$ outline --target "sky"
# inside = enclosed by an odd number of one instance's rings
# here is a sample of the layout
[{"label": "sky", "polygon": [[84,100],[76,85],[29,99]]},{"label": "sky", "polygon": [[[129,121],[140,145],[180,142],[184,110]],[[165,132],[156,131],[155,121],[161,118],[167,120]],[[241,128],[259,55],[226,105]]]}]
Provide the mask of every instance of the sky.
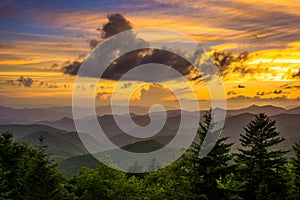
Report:
[{"label": "sky", "polygon": [[[130,28],[158,27],[170,29],[184,33],[202,45],[215,61],[220,70],[225,88],[228,108],[234,108],[245,107],[253,104],[289,107],[299,105],[300,87],[300,0],[264,0],[202,0],[198,1],[160,0],[135,0],[107,1],[101,0],[73,1],[61,1],[57,0],[47,1],[24,1],[9,0],[0,2],[0,106],[23,107],[71,106],[75,75],[66,71],[66,67],[81,63],[86,57],[94,46],[93,42],[97,43],[102,41],[101,34],[104,25],[109,22],[107,15],[117,13],[121,14],[130,24]],[[147,83],[132,94],[132,102],[138,105],[149,105],[156,102],[149,97],[156,96],[155,100],[171,107],[176,107],[178,103],[171,90],[158,84],[151,84]],[[84,85],[75,89],[84,91],[96,89],[97,93],[96,98],[101,106],[109,103],[116,80],[104,80],[97,85]],[[209,107],[209,94],[203,83],[194,82],[200,106]],[[180,99],[189,105],[190,96],[175,80],[167,83],[174,85],[181,93]],[[124,80],[122,89],[116,93],[126,93],[136,82]],[[243,52],[247,52],[245,59],[238,59]]]}]

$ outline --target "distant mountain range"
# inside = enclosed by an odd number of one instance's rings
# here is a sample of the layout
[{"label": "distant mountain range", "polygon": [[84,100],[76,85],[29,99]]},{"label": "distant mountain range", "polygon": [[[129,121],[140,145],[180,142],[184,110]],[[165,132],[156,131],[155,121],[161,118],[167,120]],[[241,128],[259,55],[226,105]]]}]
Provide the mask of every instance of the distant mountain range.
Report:
[{"label": "distant mountain range", "polygon": [[[24,109],[16,109],[4,107],[0,107],[0,131],[10,131],[14,133],[14,139],[27,143],[32,146],[37,146],[41,145],[39,138],[41,134],[45,137],[43,144],[48,146],[46,151],[54,161],[60,163],[61,167],[65,168],[68,175],[74,173],[82,165],[87,162],[86,166],[94,166],[95,162],[94,158],[88,155],[88,152],[82,143],[76,131],[75,125],[70,108],[71,107],[63,107]],[[286,139],[279,148],[290,149],[293,144],[300,140],[300,107],[296,107],[288,109],[272,106],[258,106],[254,105],[246,108],[235,110],[227,110],[227,115],[222,135],[223,136],[229,137],[228,142],[233,143],[233,151],[240,147],[239,138],[244,132],[243,128],[253,119],[255,114],[262,112],[267,113],[270,117],[276,121],[276,125],[281,134]],[[115,122],[114,117],[110,114],[99,115],[97,119],[93,119],[87,115],[84,119],[88,126],[97,120],[109,139],[119,147],[127,148],[136,151],[142,151],[146,149],[154,149],[169,143],[177,132],[181,116],[179,110],[168,110],[165,126],[157,135],[149,138],[143,139],[130,136],[122,131]],[[144,126],[150,123],[150,119],[148,114],[131,113],[125,114],[119,116],[121,121],[127,126],[126,120],[134,120],[139,126]],[[151,113],[152,119],[151,123],[157,124],[161,122],[163,116],[161,112]],[[183,111],[184,116],[191,119],[197,115],[197,112]],[[191,135],[190,125],[189,123],[180,129]],[[145,108],[140,107],[135,109],[141,111]],[[185,136],[181,136],[181,140],[185,140]],[[90,137],[90,141],[95,140]],[[78,165],[74,164],[78,161]]]},{"label": "distant mountain range", "polygon": [[88,154],[88,152],[82,143],[77,133],[75,132],[51,132],[41,131],[37,131],[16,140],[18,141],[25,142],[31,146],[35,146],[36,147],[41,146],[41,141],[40,143],[39,138],[41,135],[44,137],[43,146],[46,146],[46,153],[50,155],[52,160],[53,159],[55,162],[59,162],[70,157],[76,156],[79,155]]},{"label": "distant mountain range", "polygon": [[[55,107],[43,108],[27,108],[19,109],[0,106],[0,124],[13,123],[26,123],[26,124],[39,121],[53,121],[58,120],[65,117],[72,118],[72,107],[70,106]],[[130,106],[130,112],[135,113],[139,115],[145,114],[149,111],[149,107],[137,106]],[[111,114],[111,106],[103,106],[101,107],[96,107],[96,112],[98,116],[108,115]],[[127,107],[123,106],[115,106],[120,114],[127,114]],[[83,111],[81,112],[86,114],[86,108],[76,108]],[[167,110],[171,110],[172,108],[168,106]],[[83,117],[89,117],[87,115]]]},{"label": "distant mountain range", "polygon": [[8,124],[6,125],[0,125],[0,131],[9,131],[13,133],[14,133],[14,139],[19,139],[26,136],[31,134],[32,133],[40,131],[50,132],[54,132],[61,133],[66,131],[62,130],[50,126],[39,124]]},{"label": "distant mountain range", "polygon": [[[30,124],[38,122],[42,124],[53,123],[60,127],[61,125],[70,122],[64,122],[64,120],[68,120],[68,118],[72,118],[72,107],[66,107],[68,106],[61,107],[39,108],[29,108],[19,109],[0,106],[0,124]],[[300,114],[300,107],[289,109],[282,108],[269,105],[267,106],[261,106],[253,105],[246,108],[230,110],[227,110],[227,117],[228,117],[245,113],[257,114],[263,112],[271,116],[281,114],[283,113],[288,114]],[[130,112],[138,115],[142,115],[147,114],[149,108],[141,106],[130,106]],[[111,110],[110,106],[104,106],[102,107],[97,107],[96,110],[98,116],[111,115]],[[181,111],[177,110],[168,109],[169,116],[174,115],[176,116]],[[118,106],[119,113],[126,115],[126,107],[122,106]],[[74,130],[72,126],[68,127],[65,127],[65,130]],[[184,112],[193,115],[193,112],[186,111]],[[85,114],[85,108],[78,108],[81,109]],[[88,115],[84,117],[88,117]]]},{"label": "distant mountain range", "polygon": [[[0,117],[0,130],[8,130],[14,132],[14,138],[19,139],[35,132],[42,131],[50,133],[72,132],[76,132],[75,124],[69,113],[69,107],[58,107],[35,109],[17,109],[2,107],[0,107],[1,112]],[[269,105],[267,106],[258,106],[254,105],[246,108],[234,110],[227,110],[227,117],[222,135],[230,137],[229,141],[237,144],[239,140],[239,135],[244,132],[243,129],[250,120],[254,117],[253,115],[262,112],[267,113],[272,119],[276,120],[278,129],[287,140],[287,143],[293,142],[295,139],[299,138],[300,123],[300,107],[293,108],[288,110],[283,108]],[[113,116],[108,114],[100,116],[96,119],[92,119],[88,116],[82,120],[90,127],[97,120],[103,130],[110,139],[118,146],[123,146],[131,143],[143,141],[141,139],[129,136],[122,131],[116,123]],[[181,119],[181,112],[178,110],[169,110],[167,113],[167,119],[164,127],[155,137],[147,138],[159,141],[164,144],[168,143],[176,133]],[[122,122],[126,127],[128,120],[132,120],[140,126],[144,126],[150,123],[149,115],[145,114],[141,115],[131,113],[118,116]],[[161,112],[151,113],[152,119],[151,123],[157,124],[161,122],[163,116]],[[198,112],[182,111],[184,116],[191,119],[195,117]],[[192,124],[188,123],[182,127],[188,133]],[[21,121],[24,116],[28,117],[21,123],[16,123]],[[55,120],[46,120],[52,118],[57,117]],[[11,122],[10,119],[14,117]],[[43,115],[43,117],[38,115]]]},{"label": "distant mountain range", "polygon": [[[62,161],[63,162],[59,162],[59,170],[63,172],[67,178],[74,174],[78,173],[81,167],[84,166],[92,168],[96,167],[98,163],[98,161],[93,155],[89,154],[83,154],[85,155],[80,155],[71,157]],[[147,141],[139,142],[127,145],[122,148],[126,150],[133,152],[148,152],[156,150],[158,148],[163,147],[163,145],[153,140],[149,140]],[[116,161],[116,162],[120,164],[121,162],[126,163],[126,159],[128,163],[128,158],[123,158],[120,156],[116,156],[122,158]],[[116,154],[117,152],[113,150],[114,151],[107,152],[103,152],[102,155],[111,154]],[[173,152],[167,151],[165,156],[169,156],[167,157],[173,156]],[[144,162],[149,162],[149,165],[151,161],[147,160]],[[129,168],[129,164],[127,164],[128,166]]]},{"label": "distant mountain range", "polygon": [[[278,130],[280,133],[280,135],[286,139],[281,145],[281,147],[288,149],[292,146],[295,142],[300,141],[300,114],[287,114],[283,113],[278,115],[272,116],[270,118],[276,121],[276,126]],[[244,134],[244,130],[243,128],[248,124],[250,120],[254,119],[254,114],[247,113],[243,113],[235,116],[229,117],[226,119],[224,128],[222,134],[222,136],[227,137],[229,137],[228,142],[235,144],[233,149],[237,149],[240,145],[239,138],[240,140],[240,134]]]}]

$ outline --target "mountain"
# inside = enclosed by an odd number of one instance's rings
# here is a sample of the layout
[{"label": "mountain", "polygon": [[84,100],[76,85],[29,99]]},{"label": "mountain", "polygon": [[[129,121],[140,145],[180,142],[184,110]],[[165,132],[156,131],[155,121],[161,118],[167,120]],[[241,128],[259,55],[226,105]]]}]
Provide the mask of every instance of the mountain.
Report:
[{"label": "mountain", "polygon": [[37,122],[35,121],[49,120],[56,120],[63,117],[67,116],[70,117],[72,116],[71,107],[61,107],[41,108],[26,108],[20,109],[4,107],[0,106],[0,118],[3,119],[14,119]]},{"label": "mountain", "polygon": [[74,121],[73,119],[68,117],[65,117],[58,120],[54,121],[43,121],[37,122],[37,124],[41,124],[46,125],[60,129],[71,132],[74,131],[76,131],[76,127],[75,126]]},{"label": "mountain", "polygon": [[[295,142],[300,141],[300,115],[286,114],[278,114],[280,115],[271,116],[270,118],[276,121],[276,126],[279,132],[280,132],[280,136],[284,137],[286,140],[280,146],[289,149]],[[237,116],[228,117],[225,122],[225,126],[223,132],[222,131],[222,136],[229,137],[228,142],[234,144],[233,149],[234,151],[241,146],[239,141],[240,137],[240,134],[244,134],[245,132],[243,128],[248,124],[250,120],[254,119],[254,115],[249,113],[243,113],[245,114],[235,115]]]},{"label": "mountain", "polygon": [[[298,126],[300,127],[300,114],[279,114],[281,115],[272,116],[271,118],[276,121],[276,125],[279,127],[289,127]],[[299,130],[300,133],[300,128]]]},{"label": "mountain", "polygon": [[38,131],[27,135],[21,138],[17,139],[17,141],[24,142],[32,146],[36,147],[41,145],[39,138],[42,135],[44,138],[43,145],[46,146],[46,153],[50,155],[51,159],[52,159],[57,162],[73,156],[78,155],[87,154],[88,152],[82,143],[77,133],[73,132],[64,133],[60,132],[54,132]]},{"label": "mountain", "polygon": [[249,113],[242,113],[244,114],[235,115],[237,116],[228,117],[225,122],[223,131],[222,132],[222,136],[225,137],[229,137],[227,141],[229,143],[233,143],[235,148],[239,143],[240,134],[244,133],[244,129],[243,129],[249,122],[251,120],[254,118],[254,115]]},{"label": "mountain", "polygon": [[[45,108],[25,108],[19,109],[0,106],[0,123],[2,119],[8,121],[9,119],[15,121],[19,123],[29,123],[43,121],[54,121],[65,117],[72,118],[72,107],[70,106],[53,107]],[[97,107],[95,109],[98,116],[111,115],[111,106],[103,106]],[[141,115],[148,113],[149,107],[139,106],[130,106],[130,112],[135,113]],[[120,115],[127,114],[127,107],[123,106],[115,106],[118,111]],[[78,108],[83,115],[83,117],[87,117],[90,115],[85,108]],[[170,107],[166,107],[167,110],[173,109],[175,108]]]},{"label": "mountain", "polygon": [[[149,111],[149,107],[147,106],[136,106],[131,105],[129,109],[129,113],[134,113],[138,115],[143,115],[148,113]],[[95,109],[98,116],[109,115],[113,114],[112,113],[110,104],[106,106],[95,107],[97,108]],[[118,115],[123,115],[128,114],[128,107],[126,106],[122,106],[114,105],[114,109],[117,110],[118,110]],[[174,110],[174,107],[166,106],[165,109],[168,110]]]},{"label": "mountain", "polygon": [[[78,173],[81,167],[86,167],[95,168],[99,162],[93,155],[89,154],[85,154],[85,155],[74,156],[62,161],[58,163],[58,167],[61,172],[67,177],[69,177],[74,174]],[[126,145],[127,146],[125,146],[121,148],[131,152],[149,152],[154,151],[162,147],[163,147],[163,145],[153,140],[148,140],[146,141],[138,142]],[[102,157],[108,155],[112,155],[112,157],[117,158],[113,163],[118,164],[122,166],[130,166],[130,159],[131,161],[135,158],[133,158],[129,156],[126,157],[118,156],[119,153],[118,150],[113,150],[105,152],[104,152],[97,154],[96,153],[96,157]],[[176,151],[174,150],[167,150],[163,152],[164,156],[168,157],[172,157],[176,155]],[[145,158],[144,162],[145,164],[145,162],[150,164],[151,160]]]},{"label": "mountain", "polygon": [[58,170],[62,172],[64,175],[64,176],[68,178],[78,173],[82,167],[95,168],[99,162],[93,155],[89,154],[83,154],[85,155],[80,155],[71,157],[64,160],[58,163]]},{"label": "mountain", "polygon": [[254,114],[265,113],[270,116],[277,115],[282,113],[286,111],[286,109],[280,107],[276,107],[271,105],[261,106],[256,105],[252,105],[252,106],[245,108],[233,110],[227,110],[227,117],[228,117],[241,114],[246,113]]},{"label": "mountain", "polygon": [[20,119],[4,118],[0,118],[0,125],[15,124],[33,124],[34,122],[27,119]]},{"label": "mountain", "polygon": [[300,107],[297,107],[290,109],[284,112],[284,114],[300,114]]},{"label": "mountain", "polygon": [[127,151],[138,153],[146,153],[154,151],[164,147],[164,145],[154,140],[148,140],[144,141],[138,142],[131,144],[129,144],[121,148]]},{"label": "mountain", "polygon": [[14,124],[10,125],[0,125],[0,131],[8,131],[13,133],[14,135],[14,139],[18,139],[28,135],[32,133],[40,131],[53,132],[61,133],[64,132],[64,131],[50,126],[38,124],[31,124],[27,125],[21,124]]},{"label": "mountain", "polygon": [[[88,153],[77,133],[73,132],[75,129],[74,121],[71,117],[65,116],[69,108],[65,107],[55,107],[43,109],[13,109],[0,107],[0,122],[5,122],[5,119],[14,119],[10,117],[17,115],[9,113],[14,110],[20,114],[15,122],[34,113],[34,117],[29,117],[28,122],[37,119],[40,114],[46,115],[47,110],[50,112],[49,117],[43,117],[49,119],[56,118],[53,120],[44,120],[39,117],[38,124],[20,124],[0,125],[0,131],[10,131],[14,133],[14,138],[19,141],[25,142],[32,146],[40,146],[39,136],[42,135],[45,137],[44,143],[47,147],[46,152],[50,154],[52,159],[58,162],[75,156],[77,160],[91,160],[81,156]],[[141,138],[130,136],[130,132],[137,131],[127,122],[132,120],[139,126],[146,126],[150,123],[157,125],[161,123],[165,114],[158,112],[154,112],[150,114],[151,120],[148,114],[137,114],[133,113],[116,116],[108,114],[98,116],[96,120],[88,116],[81,121],[90,129],[93,123],[99,123],[107,136],[117,146],[131,149],[135,152],[140,149],[148,150],[146,146],[154,147],[156,144],[156,149],[160,149],[160,144],[166,145],[171,141],[176,133],[181,120],[181,112],[188,119],[186,125],[181,127],[184,134],[192,134],[192,122],[197,113],[193,112],[176,110],[168,110],[166,122],[161,130],[155,136],[148,138]],[[236,110],[228,110],[224,128],[221,136],[229,137],[228,142],[234,143],[233,151],[240,147],[240,134],[244,133],[244,127],[254,118],[254,114],[264,112],[270,115],[270,117],[276,121],[276,125],[282,136],[287,139],[279,146],[288,149],[296,142],[300,140],[300,115],[299,113],[300,107],[293,108],[288,110],[282,108],[271,106],[258,106],[254,105],[247,108]],[[102,142],[97,143],[97,141],[87,134],[83,134],[87,140],[86,142],[95,146],[106,145]],[[123,126],[128,130],[128,134],[124,133],[113,118],[117,117]],[[119,164],[128,165],[124,160],[132,158],[123,158],[123,160],[118,160]],[[187,138],[186,135],[179,136],[181,144]],[[118,150],[107,151],[113,155],[118,155]],[[29,114],[25,115],[24,112],[30,110]],[[206,111],[200,111],[202,115]],[[150,144],[146,143],[150,140]],[[63,116],[59,118],[54,117]]]}]

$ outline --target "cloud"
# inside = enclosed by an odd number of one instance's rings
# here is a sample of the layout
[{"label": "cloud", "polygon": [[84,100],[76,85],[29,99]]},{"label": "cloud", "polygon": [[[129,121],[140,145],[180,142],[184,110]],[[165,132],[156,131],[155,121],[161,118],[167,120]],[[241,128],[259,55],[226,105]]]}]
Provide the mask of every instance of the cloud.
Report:
[{"label": "cloud", "polygon": [[112,93],[110,92],[98,92],[96,96],[97,97],[101,99],[109,99],[112,95]]},{"label": "cloud", "polygon": [[129,82],[128,83],[124,83],[122,87],[120,88],[124,89],[128,88],[133,84]]},{"label": "cloud", "polygon": [[232,97],[227,100],[253,100],[253,98],[248,96],[241,95],[237,95],[239,96]]},{"label": "cloud", "polygon": [[58,68],[60,66],[56,63],[53,63],[51,67],[52,68]]},{"label": "cloud", "polygon": [[17,81],[19,82],[19,86],[23,85],[25,87],[31,87],[31,86],[33,83],[33,79],[28,77],[26,78],[23,77],[25,76],[20,76],[20,77]]},{"label": "cloud", "polygon": [[102,37],[105,39],[110,37],[121,32],[132,29],[132,26],[129,21],[126,20],[122,15],[118,14],[109,14],[111,15],[107,15],[107,17],[109,21],[105,24],[103,26],[101,30],[102,30]]},{"label": "cloud", "polygon": [[15,86],[13,85],[15,85],[14,80],[6,80],[6,84],[9,85]]},{"label": "cloud", "polygon": [[[103,39],[107,38],[123,31],[128,30],[132,28],[130,24],[122,15],[118,14],[110,14],[112,15],[107,15],[107,17],[109,21],[106,24],[105,23],[100,31],[103,33],[101,34]],[[76,60],[71,63],[69,63],[66,65],[62,67],[62,69],[63,73],[71,75],[77,75],[77,74],[82,63],[76,59]],[[98,45],[99,41],[95,39],[90,39],[89,42],[90,48],[93,49]]]},{"label": "cloud", "polygon": [[[130,80],[134,80],[149,81],[149,82],[156,81],[161,81],[174,79],[179,77],[171,68],[175,69],[178,72],[183,76],[193,75],[191,79],[194,78],[198,79],[201,77],[193,74],[195,70],[193,66],[181,57],[166,50],[154,49],[145,49],[141,50],[133,51],[120,57],[111,64],[104,72],[102,78],[105,78],[113,80],[118,80],[124,74],[137,66],[147,64],[146,75],[145,72],[140,72],[132,73],[131,77],[127,78]],[[163,68],[158,71],[153,70],[151,63],[157,63],[168,66]]]},{"label": "cloud", "polygon": [[246,87],[244,85],[240,85],[240,83],[237,87],[241,89],[244,88]]},{"label": "cloud", "polygon": [[91,49],[94,49],[99,43],[99,41],[95,39],[91,39],[90,41],[89,39],[89,45]]},{"label": "cloud", "polygon": [[227,91],[227,95],[236,95],[237,93],[233,91],[229,91],[228,93]]},{"label": "cloud", "polygon": [[79,53],[77,57],[76,59],[75,57],[75,60],[71,62],[69,61],[64,62],[64,63],[60,70],[65,74],[74,75],[76,75],[77,74],[80,67],[82,63],[82,61],[80,60],[82,60],[86,57],[86,53]]},{"label": "cloud", "polygon": [[256,95],[259,96],[264,96],[266,94],[263,90],[263,92],[257,92]]},{"label": "cloud", "polygon": [[59,88],[59,86],[54,84],[50,84],[49,86],[48,84],[48,88],[52,89],[55,88]]},{"label": "cloud", "polygon": [[80,67],[82,63],[82,62],[77,61],[73,61],[72,63],[62,67],[62,69],[63,73],[71,75],[75,75],[77,74]]},{"label": "cloud", "polygon": [[291,84],[289,83],[282,85],[278,88],[290,89],[285,87],[287,87]]},{"label": "cloud", "polygon": [[[197,80],[201,78],[200,74],[197,71],[189,62],[177,55],[170,52],[167,48],[163,49],[148,49],[149,44],[143,40],[136,37],[136,35],[131,32],[127,32],[126,34],[121,35],[116,44],[105,44],[94,50],[94,53],[101,56],[104,50],[108,56],[101,58],[102,63],[111,63],[105,70],[102,75],[102,78],[113,80],[119,80],[125,73],[139,65],[153,63],[157,63],[168,66],[163,68],[160,72],[153,70],[151,65],[147,66],[146,72],[138,73],[132,73],[132,76],[126,78],[129,80],[138,80],[151,82],[168,80],[181,77],[172,69],[174,69],[183,76],[185,76],[191,80]],[[103,25],[102,32],[102,37],[104,39],[121,32],[132,28],[130,23],[120,14],[108,15],[109,22]],[[97,59],[90,64],[88,69],[85,69],[79,76],[97,77],[97,71],[99,71],[99,67],[104,67],[99,65],[99,60]],[[65,74],[76,75],[82,63],[78,61],[74,61],[74,62],[63,67],[62,70]],[[135,50],[118,57],[118,55],[130,48],[136,48],[140,50]],[[194,52],[199,56],[198,54],[203,53],[203,50]],[[113,46],[106,46],[111,45]]]},{"label": "cloud", "polygon": [[[224,28],[228,30],[233,30],[238,32],[242,31],[247,34],[256,35],[260,38],[264,38],[267,42],[277,42],[279,41],[285,43],[288,41],[298,40],[296,39],[300,36],[296,34],[299,32],[299,27],[298,23],[300,18],[296,11],[299,10],[299,5],[295,5],[294,9],[294,13],[290,12],[287,8],[286,3],[280,6],[274,6],[273,1],[270,3],[255,2],[251,3],[250,1],[238,1],[235,0],[231,1],[218,1],[218,3],[209,2],[213,8],[207,8],[212,10],[212,12],[223,12],[220,14],[220,18],[225,20],[216,21],[215,26]],[[263,40],[259,40],[260,43],[264,42]]]},{"label": "cloud", "polygon": [[300,78],[300,68],[299,68],[297,73],[295,73],[291,76],[294,78]]},{"label": "cloud", "polygon": [[285,95],[275,97],[267,98],[262,98],[262,97],[258,95],[258,96],[251,97],[249,96],[240,95],[238,96],[233,97],[226,99],[229,100],[233,100],[242,101],[247,100],[251,101],[255,100],[256,101],[283,101],[283,102],[288,100],[292,101],[297,100],[298,102],[299,98],[300,97],[294,98],[289,98]]},{"label": "cloud", "polygon": [[164,105],[168,102],[171,101],[176,101],[177,104],[176,97],[173,93],[172,91],[171,91],[167,88],[159,84],[152,84],[148,87],[150,88],[145,88],[141,89],[139,98],[134,100],[133,103],[135,105],[140,105],[147,106],[155,104],[159,104]]},{"label": "cloud", "polygon": [[273,94],[281,94],[282,92],[282,90],[275,90],[274,89]]},{"label": "cloud", "polygon": [[[246,51],[235,55],[231,52],[220,52],[214,51],[211,56],[218,68],[222,74],[223,75],[227,75],[230,71],[229,72],[230,68],[229,67],[234,63],[239,63],[240,65],[244,65],[243,64],[248,58],[249,53]],[[238,70],[244,73],[248,73],[245,71],[242,70],[244,69],[236,68],[232,71],[234,71]]]},{"label": "cloud", "polygon": [[284,92],[281,90],[273,90],[275,91],[271,91],[265,92],[266,91],[258,92],[255,94],[258,96],[263,96],[271,94],[281,94],[286,93],[288,92]]},{"label": "cloud", "polygon": [[300,89],[300,85],[292,85],[288,83],[289,84],[285,84],[281,86],[280,87],[280,88],[285,89]]}]

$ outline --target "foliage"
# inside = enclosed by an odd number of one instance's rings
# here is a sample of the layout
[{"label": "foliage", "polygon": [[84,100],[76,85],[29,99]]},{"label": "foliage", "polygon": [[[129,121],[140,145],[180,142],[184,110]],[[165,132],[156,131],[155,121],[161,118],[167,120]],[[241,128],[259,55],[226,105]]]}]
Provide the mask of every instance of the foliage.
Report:
[{"label": "foliage", "polygon": [[239,172],[240,178],[246,182],[242,197],[245,199],[284,199],[286,192],[285,181],[283,174],[287,162],[284,156],[288,151],[274,150],[274,146],[275,146],[282,142],[284,138],[279,137],[279,133],[276,129],[275,125],[275,121],[270,119],[266,114],[262,113],[255,116],[254,120],[250,121],[248,125],[244,128],[245,134],[241,134],[240,142],[243,148],[239,150],[240,154],[237,154],[237,161],[239,165],[240,173]]},{"label": "foliage", "polygon": [[[197,139],[180,159],[161,169],[155,158],[149,163],[149,169],[157,171],[140,174],[130,174],[115,169],[119,168],[111,162],[109,158],[105,158],[106,165],[99,163],[89,157],[78,157],[74,162],[68,159],[65,164],[73,171],[79,170],[71,167],[76,160],[81,163],[92,162],[92,168],[83,167],[74,175],[65,179],[57,169],[55,164],[49,161],[49,157],[45,153],[45,148],[42,143],[38,148],[30,147],[24,143],[13,141],[12,133],[6,132],[1,132],[0,137],[0,199],[61,199],[65,200],[114,199],[147,199],[151,200],[170,199],[213,199],[288,199],[295,200],[300,199],[300,142],[294,145],[295,157],[288,164],[284,156],[287,151],[279,150],[275,147],[284,140],[276,129],[274,121],[264,114],[259,114],[244,128],[245,132],[240,139],[242,146],[237,155],[230,152],[232,144],[228,144],[227,138],[219,137],[219,130],[212,131],[215,124],[211,110],[204,115],[203,121],[199,126]],[[139,144],[128,146],[138,152],[146,145]],[[201,150],[213,147],[205,157],[200,155]],[[136,162],[131,168],[141,167]],[[210,136],[211,140],[205,140],[205,136]]]},{"label": "foliage", "polygon": [[8,199],[61,199],[60,187],[60,183],[62,183],[62,175],[56,169],[56,165],[51,163],[48,159],[48,156],[44,154],[42,148],[38,149],[32,148],[25,144],[12,141],[13,134],[9,132],[0,132],[0,171],[1,185],[0,189],[1,193],[1,198]]},{"label": "foliage", "polygon": [[295,156],[292,161],[292,170],[293,182],[292,186],[294,187],[293,193],[292,193],[295,199],[300,199],[300,141],[293,146],[294,153],[295,151]]},{"label": "foliage", "polygon": [[[232,172],[235,166],[229,165],[229,161],[233,158],[230,154],[230,149],[232,145],[224,142],[228,139],[226,138],[220,138],[219,134],[221,130],[214,130],[213,126],[215,123],[212,118],[212,111],[208,111],[204,116],[204,121],[200,125],[198,131],[198,137],[199,141],[193,143],[192,147],[188,150],[187,155],[187,160],[189,168],[188,176],[190,177],[192,189],[193,194],[200,198],[204,195],[209,199],[219,199],[228,195],[228,190],[225,188],[219,187],[219,184],[225,181],[227,177],[226,176]],[[212,146],[210,145],[214,145],[210,152],[205,157],[199,157],[201,148],[208,148]],[[209,134],[211,139],[206,142],[205,137]]]}]

